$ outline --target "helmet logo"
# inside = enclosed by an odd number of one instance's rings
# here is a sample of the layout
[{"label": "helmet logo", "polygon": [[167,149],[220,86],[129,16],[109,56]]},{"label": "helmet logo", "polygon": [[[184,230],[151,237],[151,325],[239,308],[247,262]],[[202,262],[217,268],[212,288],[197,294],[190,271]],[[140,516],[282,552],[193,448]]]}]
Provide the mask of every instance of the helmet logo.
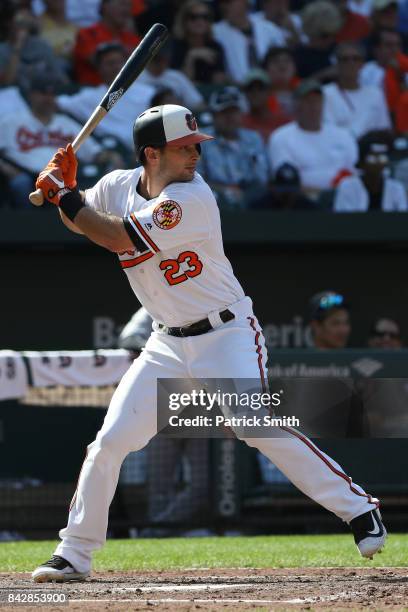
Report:
[{"label": "helmet logo", "polygon": [[197,123],[195,118],[194,115],[190,114],[186,114],[186,116],[185,117],[188,128],[192,131],[196,131],[197,129]]},{"label": "helmet logo", "polygon": [[182,215],[182,210],[180,206],[176,201],[170,200],[166,200],[159,203],[155,208],[153,212],[153,221],[160,229],[167,230],[171,229],[177,225],[181,219]]}]

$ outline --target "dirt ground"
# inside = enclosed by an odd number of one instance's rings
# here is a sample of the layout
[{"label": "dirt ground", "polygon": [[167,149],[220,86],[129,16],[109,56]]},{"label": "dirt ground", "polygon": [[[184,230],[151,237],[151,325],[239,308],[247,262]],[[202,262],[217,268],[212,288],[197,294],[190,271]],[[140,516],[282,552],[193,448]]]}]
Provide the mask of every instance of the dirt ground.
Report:
[{"label": "dirt ground", "polygon": [[[226,611],[251,610],[255,611],[284,610],[292,611],[317,609],[330,611],[371,609],[376,610],[408,610],[408,568],[322,568],[301,568],[297,569],[221,569],[150,572],[120,572],[95,573],[85,582],[74,582],[63,584],[33,584],[28,574],[0,574],[0,612],[8,610],[32,612],[42,609],[47,612],[62,611],[144,611],[156,608],[161,611]],[[6,595],[18,593],[64,593],[69,600],[69,606],[42,605],[9,605],[5,603]]]}]

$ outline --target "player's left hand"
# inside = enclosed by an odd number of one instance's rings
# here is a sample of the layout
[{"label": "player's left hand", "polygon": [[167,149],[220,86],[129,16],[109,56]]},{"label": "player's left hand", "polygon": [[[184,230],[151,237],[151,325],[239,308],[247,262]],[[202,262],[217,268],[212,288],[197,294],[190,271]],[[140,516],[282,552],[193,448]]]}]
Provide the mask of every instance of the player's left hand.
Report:
[{"label": "player's left hand", "polygon": [[77,162],[71,143],[64,149],[60,148],[37,178],[36,184],[36,188],[41,190],[48,201],[59,206],[61,197],[71,190],[76,188],[77,183],[76,178]]},{"label": "player's left hand", "polygon": [[57,165],[61,168],[65,185],[70,189],[74,189],[77,185],[76,176],[78,164],[73,148],[70,142],[65,149],[60,148],[57,152],[52,159],[50,163],[53,163]]}]

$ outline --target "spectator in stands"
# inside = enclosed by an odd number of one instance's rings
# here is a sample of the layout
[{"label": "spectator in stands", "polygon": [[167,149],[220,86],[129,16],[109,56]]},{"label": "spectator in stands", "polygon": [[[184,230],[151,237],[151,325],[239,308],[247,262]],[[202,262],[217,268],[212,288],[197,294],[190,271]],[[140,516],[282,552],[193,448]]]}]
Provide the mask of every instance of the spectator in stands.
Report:
[{"label": "spectator in stands", "polygon": [[371,130],[391,129],[391,122],[384,94],[377,86],[363,86],[359,84],[359,73],[363,63],[363,50],[357,43],[345,42],[337,46],[336,54],[338,69],[338,81],[324,86],[324,121],[331,124],[346,128],[358,139]]},{"label": "spectator in stands", "polygon": [[[75,136],[80,130],[81,126],[72,119],[56,112],[55,95],[58,89],[58,80],[56,75],[40,73],[33,73],[30,88],[26,94],[29,105],[25,112],[21,111],[17,114],[12,112],[1,117],[0,122],[0,132],[2,136],[0,143],[0,154],[3,160],[12,168],[6,175],[9,181],[13,206],[18,207],[29,206],[28,195],[33,189],[36,176],[45,166],[53,155],[57,147],[65,147],[68,142],[72,142]],[[122,162],[121,158],[108,151],[102,151],[100,146],[91,136],[83,144],[78,153],[79,158],[87,162],[110,163],[112,169],[121,166]]]},{"label": "spectator in stands", "polygon": [[369,210],[380,210],[384,212],[406,212],[408,208],[407,195],[403,184],[399,181],[388,176],[389,170],[389,150],[386,144],[363,141],[360,150],[359,167],[361,171],[361,176],[354,176],[346,177],[340,184],[335,195],[334,206],[334,212],[365,212]]},{"label": "spectator in stands", "polygon": [[263,0],[261,3],[262,10],[255,14],[256,16],[269,21],[280,29],[284,38],[285,44],[289,46],[294,46],[300,43],[302,34],[302,20],[298,14],[290,12],[290,0]]},{"label": "spectator in stands", "polygon": [[210,6],[205,2],[197,0],[188,0],[180,9],[176,16],[173,30],[174,36],[172,51],[171,67],[182,71],[191,81],[202,84],[223,83],[226,79],[223,47],[212,38],[212,25],[213,17]]},{"label": "spectator in stands", "polygon": [[170,63],[171,49],[167,43],[153,58],[138,79],[138,82],[159,89],[168,88],[172,89],[186,107],[193,109],[196,113],[205,107],[204,99],[202,95],[186,75],[180,71],[169,68]]},{"label": "spectator in stands", "polygon": [[131,0],[101,0],[100,12],[101,20],[89,27],[80,29],[78,33],[74,53],[74,59],[76,79],[82,84],[93,85],[99,85],[101,80],[97,70],[93,62],[94,55],[98,46],[102,43],[114,41],[119,42],[124,46],[129,54],[137,45],[140,41],[140,38],[134,30],[132,15],[132,7]]},{"label": "spectator in stands", "polygon": [[289,117],[283,113],[275,113],[270,110],[268,102],[270,95],[270,81],[267,73],[261,69],[254,69],[249,72],[244,81],[242,88],[247,100],[249,107],[249,111],[243,116],[242,121],[243,127],[257,131],[266,143],[273,130],[290,121]]},{"label": "spectator in stands", "polygon": [[[100,0],[66,0],[66,17],[69,22],[72,23],[78,27],[87,27],[95,23],[99,17]],[[32,0],[33,12],[37,15],[43,14],[45,10],[45,0]]]},{"label": "spectator in stands", "polygon": [[[402,112],[400,106],[404,109],[406,102],[406,95],[408,80],[408,56],[401,52],[402,46],[401,34],[395,30],[389,29],[383,29],[377,31],[372,40],[375,61],[367,63],[363,69],[361,75],[361,80],[364,85],[370,82],[384,88],[385,93],[390,111],[396,115]],[[404,121],[403,115],[400,120]]]},{"label": "spectator in stands", "polygon": [[351,327],[349,310],[349,306],[345,300],[344,296],[334,291],[324,291],[313,295],[309,302],[309,312],[310,324],[314,347],[318,349],[342,349],[347,346],[351,332]]},{"label": "spectator in stands", "polygon": [[[72,95],[62,95],[57,98],[58,107],[63,111],[74,116],[79,122],[84,123],[105,94],[109,86],[126,61],[127,51],[120,43],[108,42],[100,45],[95,54],[94,63],[102,83],[97,86],[83,87],[79,92]],[[97,136],[107,136],[116,137],[128,150],[130,154],[134,149],[132,131],[131,127],[135,118],[150,106],[150,101],[155,92],[154,88],[136,80],[127,91],[125,96],[115,104],[104,119],[94,131]]]},{"label": "spectator in stands", "polygon": [[340,30],[337,33],[336,38],[337,44],[346,41],[353,41],[357,42],[360,41],[368,36],[371,30],[371,25],[369,19],[357,13],[353,12],[349,5],[348,0],[332,0],[337,6],[340,12],[342,23]]},{"label": "spectator in stands", "polygon": [[284,162],[277,170],[265,193],[262,197],[251,202],[251,207],[255,209],[284,210],[316,210],[316,204],[303,194],[298,170],[290,164]]},{"label": "spectator in stands", "polygon": [[295,52],[295,58],[298,76],[303,79],[311,77],[324,81],[332,80],[335,76],[335,69],[332,56],[337,34],[341,27],[341,16],[339,10],[332,2],[324,0],[317,0],[306,5],[302,12],[303,29],[305,34],[308,38],[307,42],[296,47]]},{"label": "spectator in stands", "polygon": [[61,63],[61,68],[68,73],[72,67],[72,54],[78,29],[76,25],[67,20],[65,16],[66,0],[45,0],[45,5],[46,9],[39,19],[42,38],[48,42],[57,58],[59,58]]},{"label": "spectator in stands", "polygon": [[211,95],[209,103],[209,107],[213,115],[213,129],[207,129],[208,133],[214,134],[216,138],[209,142],[209,147],[203,150],[199,165],[199,171],[220,197],[222,205],[238,208],[243,208],[247,206],[252,198],[259,198],[268,181],[268,168],[264,145],[261,138],[257,132],[242,127],[242,111],[244,103],[243,97],[236,87],[229,86]]},{"label": "spectator in stands", "polygon": [[44,74],[48,72],[58,73],[58,63],[49,44],[38,35],[39,28],[37,20],[27,9],[15,9],[10,5],[8,16],[7,35],[7,39],[0,43],[0,86],[8,86],[13,85],[26,86],[33,70],[42,70]]},{"label": "spectator in stands", "polygon": [[371,19],[374,30],[378,30],[384,28],[397,29],[398,25],[398,0],[372,0],[372,7]]},{"label": "spectator in stands", "polygon": [[400,33],[392,29],[382,29],[376,31],[371,38],[371,44],[373,52],[374,60],[367,62],[363,67],[360,74],[360,80],[362,85],[374,85],[383,88],[387,95],[387,88],[386,77],[389,69],[391,69],[388,78],[396,77],[399,81],[402,75],[395,74],[395,69],[399,73],[406,71],[406,65],[407,57],[402,52],[402,42]]},{"label": "spectator in stands", "polygon": [[[360,386],[362,390],[362,397],[369,420],[371,437],[406,437],[408,429],[407,418],[407,379],[402,377],[388,378],[376,378],[374,373],[374,377],[365,378],[360,380]],[[386,316],[380,316],[375,319],[370,327],[367,346],[372,349],[390,351],[400,351],[403,347],[400,325],[393,318]]]},{"label": "spectator in stands", "polygon": [[375,319],[371,326],[367,345],[371,348],[390,350],[397,350],[402,348],[402,343],[400,327],[396,321],[388,317],[380,317]]},{"label": "spectator in stands", "polygon": [[311,195],[317,192],[335,187],[340,179],[354,172],[354,167],[358,157],[357,146],[353,137],[344,129],[333,125],[323,124],[322,119],[323,95],[321,86],[317,81],[309,80],[300,84],[295,93],[297,101],[295,121],[275,130],[269,139],[268,148],[270,166],[274,172],[285,162],[294,165],[300,173],[303,189]]},{"label": "spectator in stands", "polygon": [[270,46],[281,46],[285,45],[285,39],[280,29],[269,21],[256,17],[250,13],[248,0],[221,0],[221,8],[224,18],[213,26],[214,37],[224,49],[227,71],[231,79],[237,83],[241,83],[250,69],[258,66],[263,60]]},{"label": "spectator in stands", "polygon": [[[331,378],[310,380],[307,385],[300,385],[301,410],[298,416],[304,415],[302,422],[306,424],[310,424],[316,435],[330,437],[355,437],[360,438],[365,436],[368,428],[367,417],[359,388],[354,379],[337,378]],[[321,352],[346,349],[348,345],[352,329],[350,317],[350,307],[343,295],[333,290],[326,290],[313,295],[309,301],[309,316],[311,336],[314,348]]]},{"label": "spectator in stands", "polygon": [[269,50],[265,58],[263,65],[265,70],[268,74],[271,83],[270,87],[271,91],[268,102],[269,109],[277,116],[282,116],[285,122],[293,119],[294,113],[294,92],[299,83],[299,80],[296,74],[296,67],[292,52],[286,47],[274,47]]}]

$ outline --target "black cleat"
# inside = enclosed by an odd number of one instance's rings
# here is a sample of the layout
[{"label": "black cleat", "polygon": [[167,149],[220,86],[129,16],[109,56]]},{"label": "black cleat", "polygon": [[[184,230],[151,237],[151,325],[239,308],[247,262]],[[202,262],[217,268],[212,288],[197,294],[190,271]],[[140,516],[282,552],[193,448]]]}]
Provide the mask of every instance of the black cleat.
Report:
[{"label": "black cleat", "polygon": [[353,519],[350,523],[350,527],[353,533],[355,542],[362,556],[371,559],[375,553],[380,552],[384,546],[387,535],[386,530],[382,522],[379,510],[375,509],[359,516]]},{"label": "black cleat", "polygon": [[42,583],[45,582],[63,582],[71,580],[83,580],[89,576],[89,572],[85,573],[78,573],[75,569],[67,560],[57,555],[53,555],[51,559],[37,568],[32,574],[34,582]]}]

